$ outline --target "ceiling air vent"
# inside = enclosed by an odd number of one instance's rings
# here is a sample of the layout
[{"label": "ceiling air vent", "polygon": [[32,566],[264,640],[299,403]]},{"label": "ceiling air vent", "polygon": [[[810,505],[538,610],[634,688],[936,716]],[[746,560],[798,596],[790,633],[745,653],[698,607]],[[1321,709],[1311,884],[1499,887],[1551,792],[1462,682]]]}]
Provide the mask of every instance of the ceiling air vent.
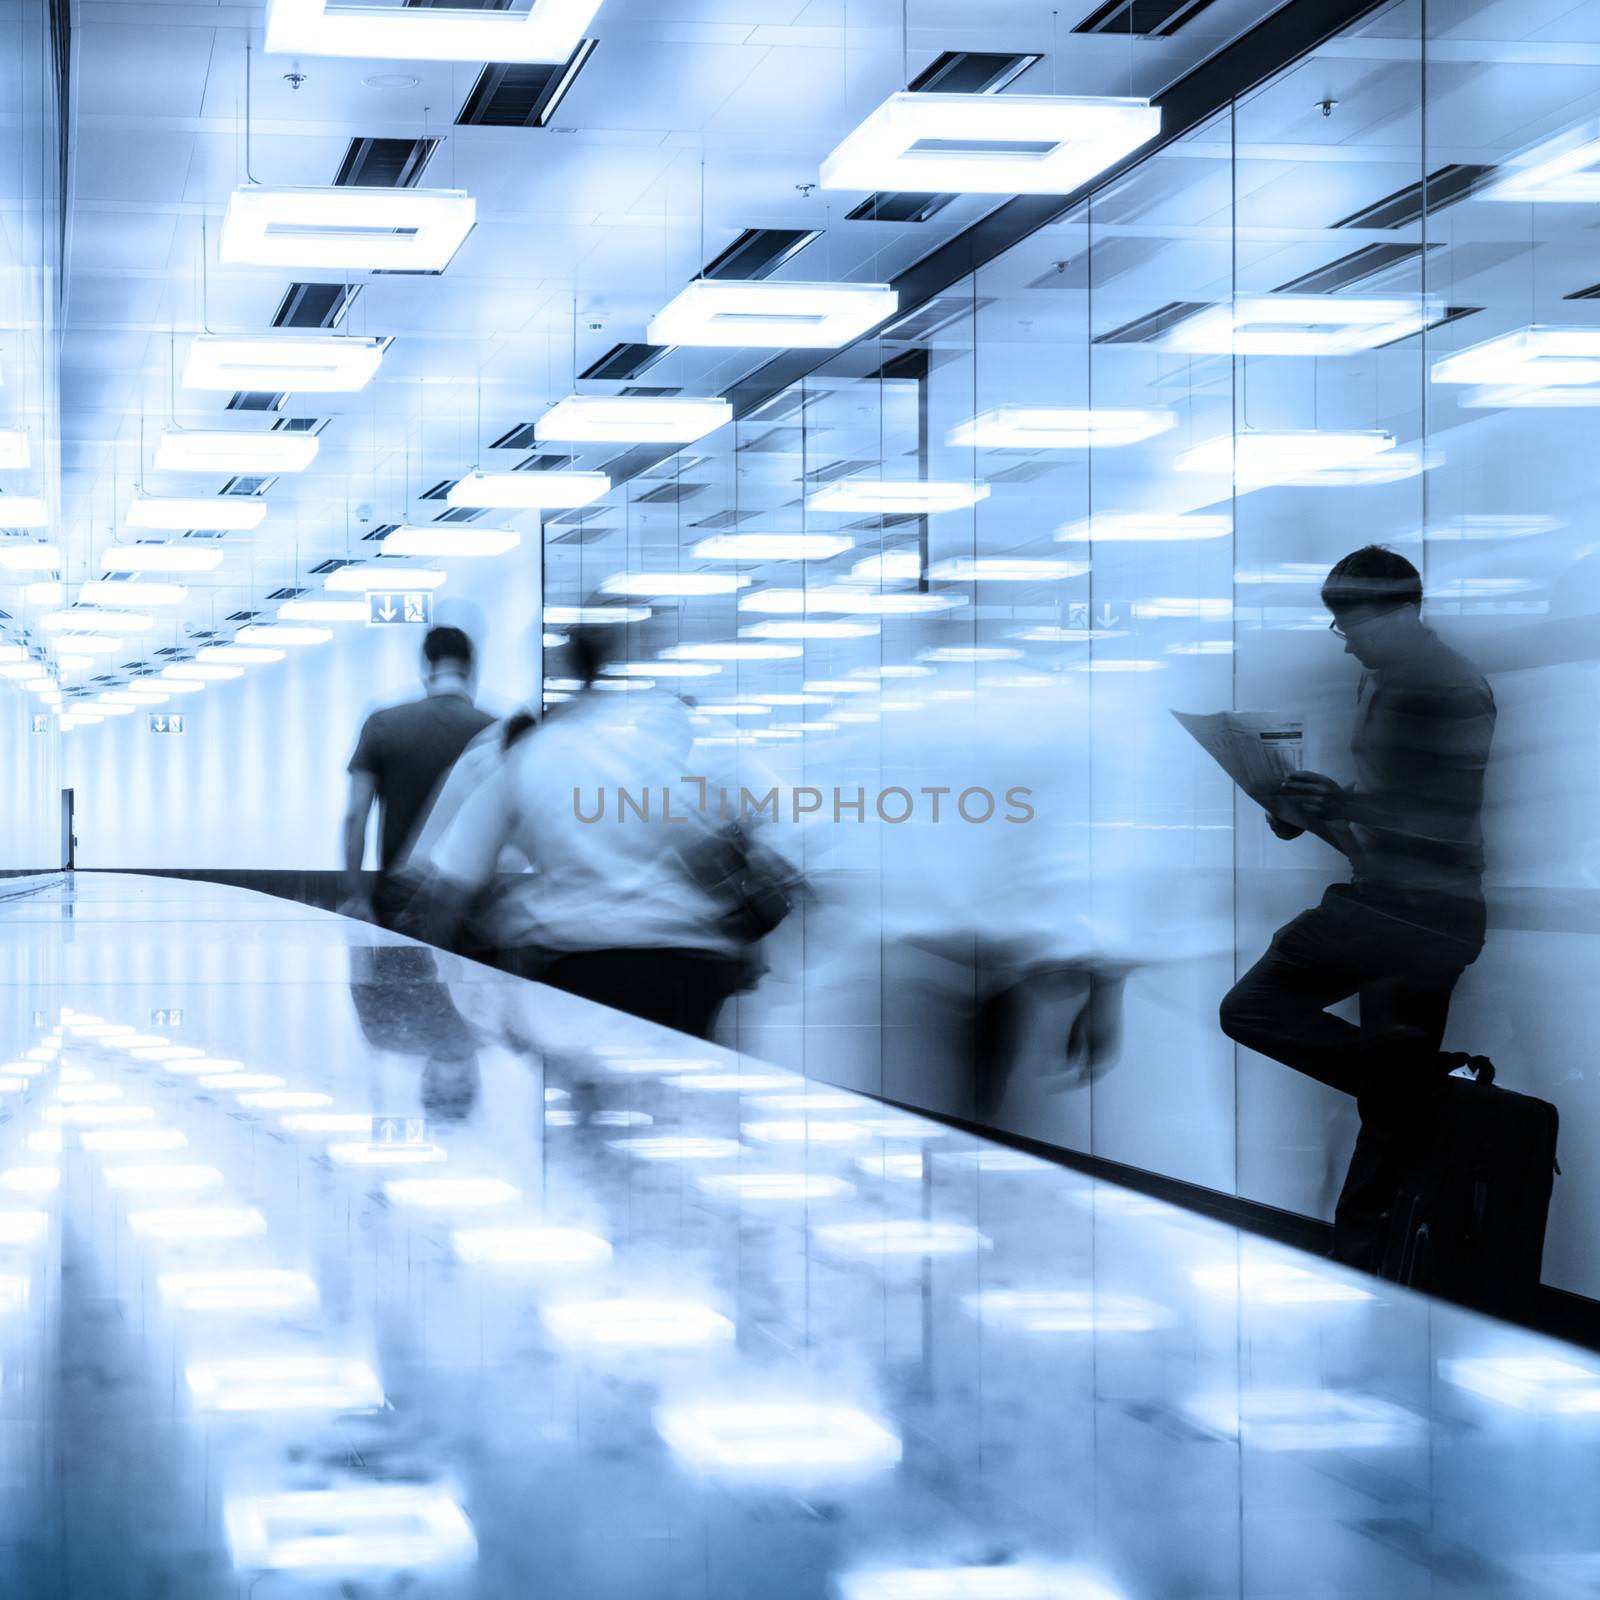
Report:
[{"label": "ceiling air vent", "polygon": [[229,399],[226,409],[234,411],[261,412],[277,412],[288,399],[288,393],[246,392],[237,392]]},{"label": "ceiling air vent", "polygon": [[597,46],[596,39],[583,39],[566,62],[561,64],[489,64],[484,67],[455,118],[457,126],[545,127]]},{"label": "ceiling air vent", "polygon": [[688,483],[666,483],[637,496],[635,503],[655,505],[668,504],[678,504],[692,499],[705,492],[707,485]]},{"label": "ceiling air vent", "polygon": [[333,329],[341,323],[360,291],[359,286],[337,283],[295,282],[288,287],[272,319],[272,326],[280,328],[309,329]]},{"label": "ceiling air vent", "polygon": [[846,214],[846,220],[920,223],[928,221],[956,199],[956,195],[945,193],[907,193],[879,192],[870,195]]},{"label": "ceiling air vent", "polygon": [[422,500],[443,500],[459,480],[441,480],[417,497]]},{"label": "ceiling air vent", "polygon": [[260,613],[253,610],[241,610],[228,615],[226,619],[230,623],[241,624],[253,621]]},{"label": "ceiling air vent", "polygon": [[1163,335],[1176,324],[1209,307],[1211,302],[1170,302],[1156,310],[1093,338],[1093,343],[1100,344],[1150,343]]},{"label": "ceiling air vent", "polygon": [[343,558],[329,558],[313,566],[309,570],[312,575],[326,575],[343,568],[354,564],[351,560]]},{"label": "ceiling air vent", "polygon": [[701,277],[707,279],[749,281],[765,279],[817,238],[820,234],[814,230],[760,228],[744,230],[730,245],[702,268]]},{"label": "ceiling air vent", "polygon": [[489,449],[527,449],[536,444],[535,427],[533,423],[517,425],[491,442]]},{"label": "ceiling air vent", "polygon": [[615,487],[629,481],[663,462],[671,459],[676,452],[671,446],[655,445],[637,446],[624,452],[606,463],[601,468],[610,478]]},{"label": "ceiling air vent", "polygon": [[1152,37],[1170,37],[1211,5],[1214,0],[1107,0],[1074,27],[1073,32]]},{"label": "ceiling air vent", "polygon": [[391,524],[380,524],[362,536],[364,542],[380,541],[396,530],[399,525]]},{"label": "ceiling air vent", "polygon": [[276,482],[276,475],[264,477],[242,475],[231,478],[224,485],[220,493],[227,496],[242,497],[261,495]]},{"label": "ceiling air vent", "polygon": [[818,467],[806,473],[807,481],[813,483],[827,483],[838,479],[865,472],[877,464],[873,461],[864,459],[858,460],[839,459]]},{"label": "ceiling air vent", "polygon": [[281,431],[293,433],[320,434],[328,424],[328,419],[308,418],[282,418],[273,424],[272,431]]},{"label": "ceiling air vent", "polygon": [[565,470],[573,466],[576,458],[570,455],[538,454],[530,457],[517,464],[512,470],[522,472],[544,472]]},{"label": "ceiling air vent", "polygon": [[974,312],[993,303],[993,297],[975,297],[967,296],[940,296],[910,312],[884,329],[881,338],[903,341],[915,341],[929,338],[958,320],[972,316]]},{"label": "ceiling air vent", "polygon": [[[1328,293],[1351,286],[1386,270],[1417,259],[1423,252],[1422,245],[1414,243],[1403,244],[1374,243],[1334,261],[1325,266],[1279,285],[1274,292]],[[1442,248],[1438,243],[1428,245],[1429,249]]]},{"label": "ceiling air vent", "polygon": [[434,519],[436,523],[465,523],[475,521],[485,514],[485,508],[456,507],[443,513]]},{"label": "ceiling air vent", "polygon": [[759,514],[752,511],[741,512],[730,510],[724,510],[692,523],[691,527],[698,530],[725,531],[733,528]]},{"label": "ceiling air vent", "polygon": [[1562,296],[1567,300],[1600,299],[1600,282]]},{"label": "ceiling air vent", "polygon": [[617,344],[578,376],[583,380],[629,380],[637,377],[668,353],[668,347],[637,343]]},{"label": "ceiling air vent", "polygon": [[411,187],[416,185],[439,142],[435,139],[360,138],[352,140],[334,180],[334,186],[365,187]]},{"label": "ceiling air vent", "polygon": [[909,90],[916,92],[958,93],[971,94],[996,93],[1008,86],[1025,71],[1043,58],[1038,54],[1009,54],[980,52],[946,51],[909,83]]},{"label": "ceiling air vent", "polygon": [[1402,228],[1420,220],[1424,213],[1434,214],[1465,198],[1497,169],[1491,166],[1468,164],[1448,164],[1431,173],[1422,181],[1408,185],[1379,201],[1339,220],[1333,226],[1378,229]]},{"label": "ceiling air vent", "polygon": [[298,598],[307,593],[307,589],[291,586],[285,586],[272,591],[267,595],[267,599],[275,601],[283,601]]}]

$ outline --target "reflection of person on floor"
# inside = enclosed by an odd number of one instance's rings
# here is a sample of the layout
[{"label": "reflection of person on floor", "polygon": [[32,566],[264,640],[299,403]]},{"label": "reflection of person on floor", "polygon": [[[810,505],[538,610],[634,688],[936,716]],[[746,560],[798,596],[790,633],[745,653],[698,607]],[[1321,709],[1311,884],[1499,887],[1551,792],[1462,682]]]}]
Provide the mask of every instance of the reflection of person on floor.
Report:
[{"label": "reflection of person on floor", "polygon": [[[1321,591],[1336,633],[1365,669],[1352,751],[1358,781],[1350,788],[1316,772],[1297,772],[1263,800],[1275,835],[1290,840],[1309,830],[1344,852],[1353,866],[1352,882],[1330,886],[1320,903],[1279,929],[1264,955],[1222,1002],[1221,1025],[1230,1038],[1358,1099],[1365,1127],[1383,1141],[1418,1125],[1444,1073],[1467,1059],[1440,1051],[1452,991],[1462,972],[1480,953],[1485,931],[1480,813],[1496,708],[1484,677],[1420,621],[1421,579],[1414,566],[1393,551],[1369,545],[1334,566]],[[1358,994],[1360,1027],[1331,1016],[1325,1008]]]}]

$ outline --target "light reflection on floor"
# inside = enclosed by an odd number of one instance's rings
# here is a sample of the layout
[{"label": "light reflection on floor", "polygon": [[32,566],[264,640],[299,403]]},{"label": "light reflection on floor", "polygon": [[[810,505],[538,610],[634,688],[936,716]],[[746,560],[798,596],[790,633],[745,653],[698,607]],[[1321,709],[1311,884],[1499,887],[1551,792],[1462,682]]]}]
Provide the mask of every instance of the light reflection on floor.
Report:
[{"label": "light reflection on floor", "polygon": [[13,1003],[0,1100],[0,1478],[9,1515],[0,1542],[0,1594],[34,1597],[405,1596],[533,1600],[1142,1600],[1572,1596],[1600,1594],[1600,1505],[1592,1489],[1600,1423],[1600,1358],[1409,1296],[1152,1200],[669,1035],[284,902],[196,884],[111,877],[32,897],[0,925]]}]

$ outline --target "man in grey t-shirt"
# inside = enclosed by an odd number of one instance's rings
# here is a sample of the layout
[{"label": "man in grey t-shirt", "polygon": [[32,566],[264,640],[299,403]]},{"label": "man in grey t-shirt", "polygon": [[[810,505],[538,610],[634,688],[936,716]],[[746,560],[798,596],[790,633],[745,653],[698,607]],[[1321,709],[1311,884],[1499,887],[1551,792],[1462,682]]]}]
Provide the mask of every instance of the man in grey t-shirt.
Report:
[{"label": "man in grey t-shirt", "polygon": [[[406,845],[424,819],[439,784],[466,747],[494,718],[474,706],[474,650],[468,635],[455,627],[434,627],[425,636],[422,653],[424,697],[373,712],[365,722],[349,764],[350,786],[343,826],[343,847],[346,888],[340,911],[391,926],[402,896],[392,875],[404,859]],[[369,898],[360,881],[369,815],[375,800],[380,810],[379,884]]]}]

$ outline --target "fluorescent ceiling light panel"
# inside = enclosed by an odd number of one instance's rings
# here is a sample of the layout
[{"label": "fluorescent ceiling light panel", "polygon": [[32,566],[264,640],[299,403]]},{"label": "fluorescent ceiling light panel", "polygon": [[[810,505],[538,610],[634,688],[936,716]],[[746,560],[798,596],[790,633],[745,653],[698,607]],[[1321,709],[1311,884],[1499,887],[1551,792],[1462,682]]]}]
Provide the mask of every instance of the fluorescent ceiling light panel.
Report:
[{"label": "fluorescent ceiling light panel", "polygon": [[901,91],[892,95],[823,161],[819,177],[824,189],[1013,194],[1067,194],[1160,133],[1161,112],[1144,100],[1125,98],[997,94],[948,94]]},{"label": "fluorescent ceiling light panel", "polygon": [[247,625],[237,632],[234,639],[235,645],[276,647],[281,646],[301,647],[317,645],[330,642],[334,636],[331,629],[321,627],[295,626],[280,623]]},{"label": "fluorescent ceiling light panel", "polygon": [[1252,488],[1299,482],[1331,469],[1344,468],[1395,447],[1394,435],[1380,430],[1329,432],[1314,430],[1268,431],[1249,430],[1217,436],[1178,454],[1173,463],[1178,471],[1232,475],[1239,487]]},{"label": "fluorescent ceiling light panel", "polygon": [[655,346],[836,349],[856,339],[898,310],[898,293],[887,284],[829,284],[765,280],[698,279],[688,285],[648,323],[646,342]]},{"label": "fluorescent ceiling light panel", "polygon": [[27,541],[0,541],[0,568],[11,571],[58,571],[61,564],[61,555],[58,547],[52,544]]},{"label": "fluorescent ceiling light panel", "polygon": [[197,660],[204,664],[245,665],[269,664],[284,659],[285,652],[280,649],[248,646],[226,645],[222,646],[205,646],[197,651]]},{"label": "fluorescent ceiling light panel", "polygon": [[224,551],[199,544],[175,543],[151,543],[114,546],[104,552],[101,559],[102,567],[109,572],[143,573],[150,572],[197,572],[214,570],[223,563]]},{"label": "fluorescent ceiling light panel", "polygon": [[208,682],[237,679],[245,674],[242,666],[220,664],[186,663],[165,670],[177,673],[181,673],[185,679]]},{"label": "fluorescent ceiling light panel", "polygon": [[116,604],[151,606],[171,606],[181,604],[189,592],[182,584],[132,581],[126,582],[110,582],[91,580],[80,585],[78,599],[80,603],[101,605]]},{"label": "fluorescent ceiling light panel", "polygon": [[804,654],[801,645],[749,642],[721,642],[672,646],[663,653],[664,659],[714,661],[797,659]]},{"label": "fluorescent ceiling light panel", "polygon": [[168,678],[164,672],[161,676],[161,681],[169,693],[175,693],[186,694],[203,692],[206,686],[204,682],[195,680],[191,678]]},{"label": "fluorescent ceiling light panel", "polygon": [[11,528],[33,528],[45,526],[49,519],[47,506],[43,497],[7,494],[0,494],[0,527]]},{"label": "fluorescent ceiling light panel", "polygon": [[1085,1572],[1075,1569],[1009,1563],[1002,1565],[967,1567],[925,1567],[877,1570],[845,1575],[839,1580],[841,1600],[1124,1600],[1123,1596]]},{"label": "fluorescent ceiling light panel", "polygon": [[979,557],[975,558],[954,558],[936,563],[929,568],[929,576],[931,580],[972,582],[1048,582],[1066,580],[1086,575],[1090,569],[1090,563],[1047,558],[1025,559]]},{"label": "fluorescent ceiling light panel", "polygon": [[1230,516],[1193,513],[1134,512],[1098,512],[1063,527],[1053,536],[1058,542],[1189,541],[1225,537],[1233,530]]},{"label": "fluorescent ceiling light panel", "polygon": [[850,550],[854,542],[849,536],[838,534],[813,534],[733,533],[708,536],[693,546],[692,557],[698,560],[762,561],[826,559]]},{"label": "fluorescent ceiling light panel", "polygon": [[1562,407],[1593,406],[1600,405],[1600,386],[1570,384],[1541,386],[1523,385],[1482,385],[1469,388],[1461,397],[1460,404],[1467,408]]},{"label": "fluorescent ceiling light panel", "polygon": [[1546,1353],[1477,1357],[1440,1361],[1440,1374],[1447,1382],[1519,1411],[1558,1416],[1592,1415],[1600,1411],[1600,1372]]},{"label": "fluorescent ceiling light panel", "polygon": [[377,1410],[385,1403],[378,1377],[365,1362],[342,1357],[300,1356],[190,1362],[185,1375],[194,1404],[201,1410],[231,1412],[311,1410],[345,1412]]},{"label": "fluorescent ceiling light panel", "polygon": [[154,469],[163,473],[272,474],[303,471],[317,455],[320,441],[312,434],[292,432],[199,431],[170,428],[163,431],[154,457]]},{"label": "fluorescent ceiling light panel", "polygon": [[55,579],[31,582],[23,586],[23,594],[26,604],[54,607],[63,603],[65,597],[63,584]]},{"label": "fluorescent ceiling light panel", "polygon": [[126,643],[121,637],[101,636],[75,632],[62,635],[54,641],[58,653],[63,657],[77,657],[119,653]]},{"label": "fluorescent ceiling light panel", "polygon": [[21,430],[0,430],[0,470],[24,470],[31,464],[31,453],[29,435]]},{"label": "fluorescent ceiling light panel", "polygon": [[624,677],[676,677],[681,678],[714,676],[722,670],[720,666],[710,663],[654,661],[644,662],[610,663],[602,669],[606,675]]},{"label": "fluorescent ceiling light panel", "polygon": [[285,602],[278,608],[277,617],[286,622],[366,622],[369,616],[367,602],[351,600],[298,599]]},{"label": "fluorescent ceiling light panel", "polygon": [[858,479],[835,482],[812,493],[807,500],[808,509],[821,512],[876,514],[930,514],[966,509],[989,497],[990,489],[987,483],[936,481],[887,481]]},{"label": "fluorescent ceiling light panel", "polygon": [[649,443],[687,443],[701,438],[732,420],[732,405],[724,399],[647,396],[572,396],[556,404],[534,423],[537,441]]},{"label": "fluorescent ceiling light panel", "polygon": [[1176,418],[1170,410],[1150,408],[1062,407],[1002,405],[983,412],[950,430],[946,437],[949,445],[995,449],[1086,448],[1134,444],[1173,428]]},{"label": "fluorescent ceiling light panel", "polygon": [[192,338],[182,378],[184,388],[223,391],[346,393],[362,390],[378,372],[386,345],[382,339],[330,334],[236,336],[204,334]]},{"label": "fluorescent ceiling light panel", "polygon": [[[403,188],[247,186],[231,194],[219,250],[224,263],[275,267],[435,272],[446,268],[475,222],[475,199],[464,191]],[[387,30],[408,20],[404,12],[385,10],[371,17],[370,27]],[[452,9],[437,16],[444,28],[454,30],[477,15]]]},{"label": "fluorescent ceiling light panel", "polygon": [[1333,356],[1357,353],[1414,334],[1435,319],[1439,310],[1436,304],[1417,297],[1370,298],[1331,295],[1262,294],[1237,296],[1232,302],[1213,305],[1178,322],[1161,337],[1157,347],[1170,351],[1201,354]]},{"label": "fluorescent ceiling light panel", "polygon": [[394,60],[562,64],[571,56],[598,10],[601,0],[534,0],[525,12],[481,12],[461,7],[409,10],[337,5],[330,0],[268,0],[265,51],[304,56],[336,56]]},{"label": "fluorescent ceiling light panel", "polygon": [[664,1406],[657,1411],[657,1429],[667,1444],[689,1466],[703,1472],[789,1474],[848,1469],[881,1469],[894,1466],[901,1457],[901,1441],[878,1421],[857,1408],[839,1404],[780,1403],[688,1404]]},{"label": "fluorescent ceiling light panel", "polygon": [[230,1269],[223,1268],[158,1274],[158,1287],[163,1300],[180,1310],[198,1312],[228,1312],[244,1310],[287,1311],[315,1306],[320,1298],[316,1283],[306,1273],[297,1270],[264,1268]]},{"label": "fluorescent ceiling light panel", "polygon": [[1477,192],[1477,199],[1549,203],[1594,203],[1600,200],[1600,122],[1590,119],[1499,164],[1495,180]]},{"label": "fluorescent ceiling light panel", "polygon": [[602,593],[636,597],[702,596],[727,594],[749,585],[752,580],[744,576],[724,573],[620,572],[608,576],[600,586]]},{"label": "fluorescent ceiling light panel", "polygon": [[543,619],[545,623],[561,626],[584,625],[609,625],[641,622],[647,620],[652,613],[648,607],[633,606],[595,607],[556,605],[548,605],[544,608]]},{"label": "fluorescent ceiling light panel", "polygon": [[881,630],[880,624],[870,621],[769,619],[740,629],[741,637],[756,639],[851,639],[877,636]]},{"label": "fluorescent ceiling light panel", "polygon": [[258,497],[236,496],[159,497],[137,494],[126,511],[125,521],[129,527],[170,531],[197,529],[208,531],[249,531],[258,527],[267,515],[267,504]]},{"label": "fluorescent ceiling light panel", "polygon": [[560,1342],[585,1348],[690,1348],[733,1340],[736,1331],[732,1322],[709,1307],[690,1302],[614,1299],[547,1306],[542,1317],[551,1334]]},{"label": "fluorescent ceiling light panel", "polygon": [[1564,328],[1540,325],[1530,325],[1448,355],[1431,365],[1431,378],[1434,383],[1463,383],[1539,387],[1591,385],[1600,382],[1600,328]]},{"label": "fluorescent ceiling light panel", "polygon": [[439,569],[396,565],[362,564],[337,569],[327,575],[324,586],[330,592],[416,591],[435,589],[446,581],[447,574]]},{"label": "fluorescent ceiling light panel", "polygon": [[505,471],[501,472],[473,471],[454,484],[445,496],[451,507],[527,510],[570,509],[585,506],[608,492],[611,487],[610,477],[602,472],[557,470],[544,472]]},{"label": "fluorescent ceiling light panel", "polygon": [[492,557],[501,555],[519,547],[522,537],[516,530],[466,527],[401,526],[384,537],[379,547],[385,556],[444,557]]},{"label": "fluorescent ceiling light panel", "polygon": [[374,1569],[408,1573],[417,1568],[474,1562],[478,1548],[470,1522],[451,1495],[425,1486],[384,1484],[350,1489],[324,1489],[228,1498],[224,1512],[228,1541],[236,1569],[241,1571],[310,1569],[313,1573]]},{"label": "fluorescent ceiling light panel", "polygon": [[40,624],[46,631],[79,630],[102,633],[115,632],[140,633],[155,627],[154,619],[147,614],[109,610],[84,610],[70,608],[44,614],[40,619]]}]

